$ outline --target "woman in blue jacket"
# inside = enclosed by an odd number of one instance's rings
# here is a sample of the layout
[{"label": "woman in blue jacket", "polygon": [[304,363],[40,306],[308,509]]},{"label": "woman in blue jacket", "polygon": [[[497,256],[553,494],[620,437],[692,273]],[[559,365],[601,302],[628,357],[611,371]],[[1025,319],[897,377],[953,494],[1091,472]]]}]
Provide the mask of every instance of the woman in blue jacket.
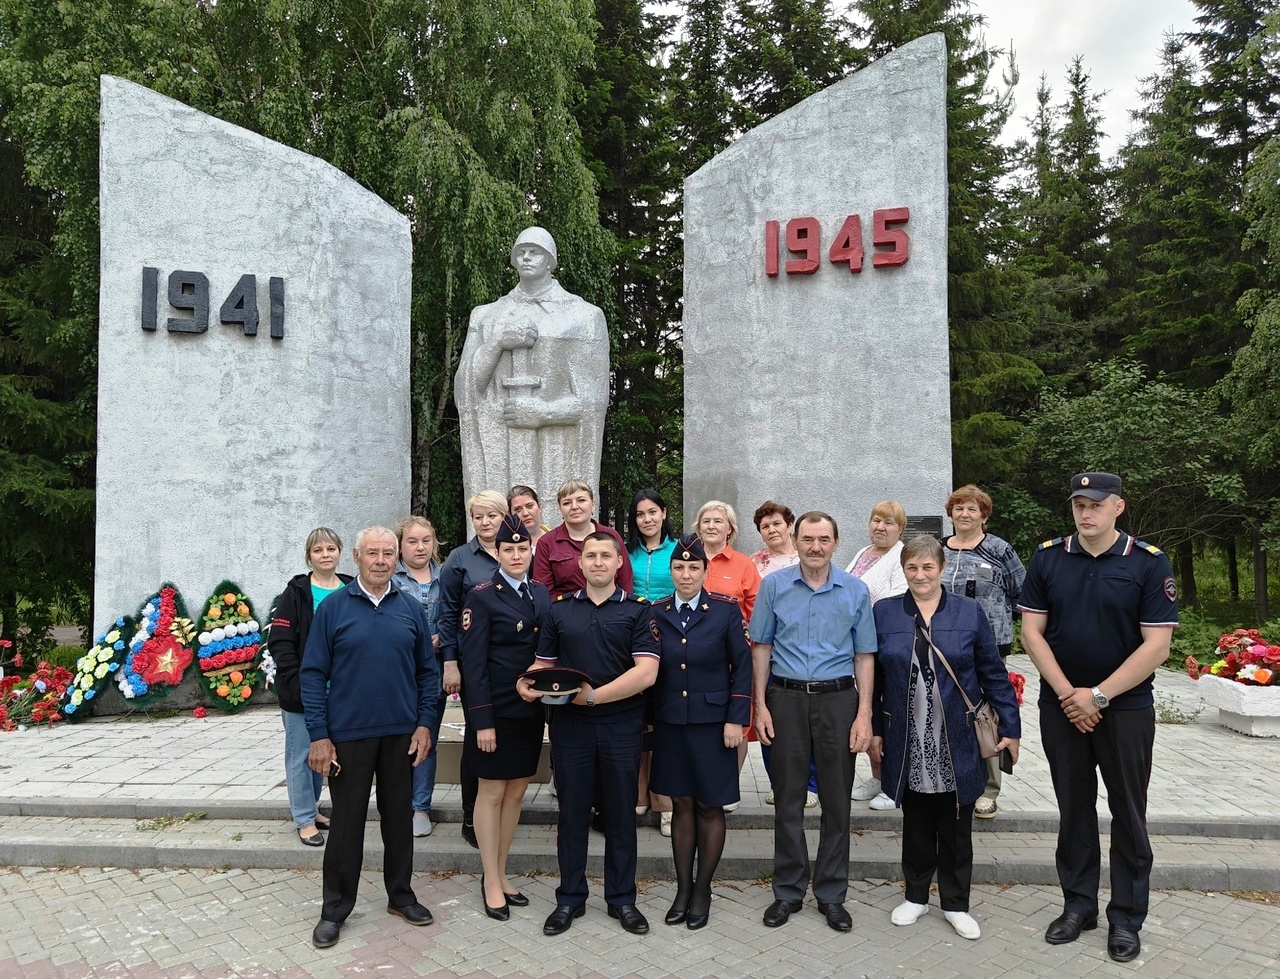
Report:
[{"label": "woman in blue jacket", "polygon": [[903,547],[900,560],[910,589],[901,596],[883,599],[874,606],[878,645],[878,680],[873,699],[874,736],[870,754],[881,759],[882,787],[903,810],[902,861],[906,900],[890,915],[894,925],[910,925],[927,912],[930,884],[936,871],[943,914],[961,938],[978,939],[981,929],[968,913],[972,863],[972,822],[974,805],[986,786],[987,774],[961,688],[975,706],[985,698],[998,715],[999,750],[1007,750],[1016,763],[1021,730],[1016,697],[985,613],[976,601],[943,590],[945,560],[941,544],[933,537],[917,537]]},{"label": "woman in blue jacket", "polygon": [[712,880],[726,840],[725,806],[739,801],[737,751],[750,717],[751,655],[737,600],[703,590],[708,562],[699,536],[690,534],[677,541],[670,563],[675,593],[653,607],[660,640],[660,670],[653,690],[655,712],[652,790],[672,797],[674,810],[671,835],[678,890],[664,921],[669,925],[685,923],[689,929],[699,929],[708,922]]}]

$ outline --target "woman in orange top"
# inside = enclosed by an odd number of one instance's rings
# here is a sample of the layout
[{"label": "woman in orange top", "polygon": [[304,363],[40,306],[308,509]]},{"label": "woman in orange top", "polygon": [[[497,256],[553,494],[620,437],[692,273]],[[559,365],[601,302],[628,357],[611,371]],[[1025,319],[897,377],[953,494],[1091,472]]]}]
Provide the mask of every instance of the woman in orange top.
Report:
[{"label": "woman in orange top", "polygon": [[[727,595],[737,601],[745,624],[749,623],[760,583],[760,574],[749,557],[733,549],[732,544],[738,535],[738,521],[733,507],[724,501],[712,500],[703,504],[698,510],[696,528],[708,559],[704,587],[706,591]],[[738,746],[738,769],[740,774],[746,758],[748,739],[744,738]],[[740,803],[733,803],[724,807],[726,813],[736,810]],[[754,724],[747,730],[754,732]]]},{"label": "woman in orange top", "polygon": [[732,506],[720,500],[712,500],[703,504],[698,510],[696,526],[708,558],[708,564],[704,587],[708,591],[730,596],[738,602],[744,620],[749,623],[760,582],[760,575],[749,557],[735,550],[732,546],[738,535],[738,524],[736,514]]}]

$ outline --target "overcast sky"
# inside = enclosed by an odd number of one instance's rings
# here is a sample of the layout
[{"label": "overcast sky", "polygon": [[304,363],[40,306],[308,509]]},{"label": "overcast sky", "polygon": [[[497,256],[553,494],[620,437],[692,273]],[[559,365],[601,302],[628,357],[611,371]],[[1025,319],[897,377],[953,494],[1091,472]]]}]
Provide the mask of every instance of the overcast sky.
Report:
[{"label": "overcast sky", "polygon": [[1137,106],[1138,79],[1155,71],[1165,32],[1192,30],[1195,10],[1189,0],[1074,0],[1071,4],[1052,0],[975,0],[973,8],[987,17],[987,42],[994,47],[1014,48],[1021,79],[1016,91],[1015,117],[1010,123],[1009,136],[1025,134],[1024,118],[1033,111],[1036,91],[1041,73],[1047,73],[1056,100],[1062,97],[1066,67],[1074,56],[1081,55],[1097,91],[1105,92],[1102,104],[1105,132],[1104,155],[1112,155],[1130,129],[1129,111]]}]

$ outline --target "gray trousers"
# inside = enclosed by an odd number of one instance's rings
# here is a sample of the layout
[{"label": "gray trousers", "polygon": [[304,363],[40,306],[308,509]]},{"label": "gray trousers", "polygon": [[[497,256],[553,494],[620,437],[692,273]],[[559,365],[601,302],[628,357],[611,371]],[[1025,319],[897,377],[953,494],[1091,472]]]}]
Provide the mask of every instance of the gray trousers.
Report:
[{"label": "gray trousers", "polygon": [[775,796],[775,844],[773,890],[775,899],[793,902],[804,900],[812,875],[803,825],[811,751],[815,760],[821,813],[819,844],[812,876],[814,897],[821,903],[843,903],[847,892],[850,845],[850,801],[855,755],[849,751],[849,735],[856,713],[857,695],[854,689],[816,694],[784,689],[771,683],[766,690],[766,702],[775,731],[770,754]]}]

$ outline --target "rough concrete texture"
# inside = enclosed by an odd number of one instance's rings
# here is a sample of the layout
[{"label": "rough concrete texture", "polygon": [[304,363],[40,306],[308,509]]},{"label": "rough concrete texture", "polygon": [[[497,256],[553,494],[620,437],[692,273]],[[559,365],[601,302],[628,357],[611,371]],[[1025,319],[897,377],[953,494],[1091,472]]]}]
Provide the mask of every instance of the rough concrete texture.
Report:
[{"label": "rough concrete texture", "polygon": [[[685,381],[684,508],[689,519],[707,498],[725,499],[738,509],[742,534],[735,548],[748,553],[761,545],[750,520],[755,507],[770,497],[799,512],[816,508],[833,513],[843,525],[842,564],[865,542],[870,507],[883,498],[900,500],[910,516],[940,515],[951,485],[947,296],[946,55],[943,37],[936,33],[917,40],[781,114],[747,134],[685,181],[684,377]],[[797,257],[785,247],[788,220],[813,216],[821,225],[817,272],[766,276],[765,222],[779,221],[779,265]],[[873,211],[907,206],[908,262],[898,267],[872,267]],[[866,256],[861,273],[828,261],[828,250],[850,214],[860,215]]]},{"label": "rough concrete texture", "polygon": [[[411,247],[408,220],[336,168],[116,77],[101,77],[101,258],[97,502],[94,626],[135,609],[165,579],[178,585],[193,615],[221,578],[236,580],[264,617],[272,598],[302,569],[304,537],[316,525],[330,525],[344,538],[344,570],[348,570],[355,530],[372,523],[390,524],[408,510],[410,441],[409,395]],[[168,278],[175,269],[205,273],[209,283],[209,325],[206,333],[169,333]],[[218,321],[221,304],[245,273],[255,274],[261,323],[256,337]],[[142,330],[144,266],[158,269],[157,331]],[[284,338],[270,337],[270,277],[284,279]]]}]

